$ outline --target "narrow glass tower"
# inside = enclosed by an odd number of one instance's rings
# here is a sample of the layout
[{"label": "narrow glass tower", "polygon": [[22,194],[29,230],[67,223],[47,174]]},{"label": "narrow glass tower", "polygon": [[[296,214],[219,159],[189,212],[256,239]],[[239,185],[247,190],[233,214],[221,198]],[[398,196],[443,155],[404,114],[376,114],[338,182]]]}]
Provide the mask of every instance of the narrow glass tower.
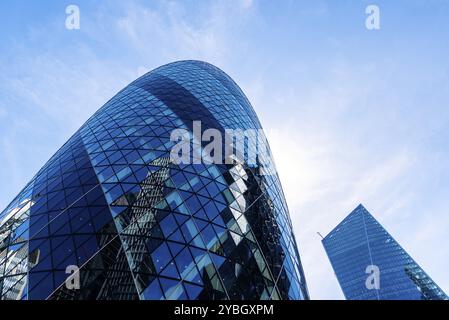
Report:
[{"label": "narrow glass tower", "polygon": [[449,298],[379,223],[363,206],[361,204],[352,212],[322,240],[325,249],[346,299],[351,300],[444,300]]},{"label": "narrow glass tower", "polygon": [[[195,123],[201,123],[203,130],[213,129],[227,137],[227,130],[260,130],[261,126],[252,106],[235,82],[218,68],[200,61],[180,61],[163,66],[146,74],[123,89],[92,116],[47,163],[0,215],[0,297],[4,299],[308,299],[308,293],[287,207],[279,179],[273,166],[263,165],[272,161],[268,145],[264,140],[257,147],[267,149],[268,153],[260,154],[248,165],[240,155],[229,158],[229,154],[213,152],[222,162],[173,162],[172,152],[177,143],[171,139],[173,131],[179,129],[195,134]],[[204,151],[208,146],[203,141],[197,142],[192,153]],[[250,143],[246,136],[235,142]],[[245,148],[242,156],[249,155]]]}]

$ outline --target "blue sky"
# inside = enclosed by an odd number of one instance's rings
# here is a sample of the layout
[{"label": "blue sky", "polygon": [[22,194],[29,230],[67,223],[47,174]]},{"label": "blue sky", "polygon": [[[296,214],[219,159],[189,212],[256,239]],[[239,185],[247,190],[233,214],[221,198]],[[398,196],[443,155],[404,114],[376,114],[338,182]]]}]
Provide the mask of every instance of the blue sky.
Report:
[{"label": "blue sky", "polygon": [[[327,233],[359,203],[363,203],[444,290],[449,293],[449,248],[446,244],[449,227],[449,23],[449,2],[441,0],[403,1],[286,1],[235,0],[231,1],[19,1],[0,1],[0,208],[4,208],[50,157],[95,111],[124,86],[145,72],[165,63],[183,59],[199,59],[213,63],[233,77],[250,99],[266,130],[289,205],[311,295],[315,299],[341,299],[342,295],[316,232]],[[78,5],[81,12],[81,30],[65,29],[65,7],[70,4]],[[365,9],[370,3],[380,7],[381,29],[374,31],[365,29]]]}]

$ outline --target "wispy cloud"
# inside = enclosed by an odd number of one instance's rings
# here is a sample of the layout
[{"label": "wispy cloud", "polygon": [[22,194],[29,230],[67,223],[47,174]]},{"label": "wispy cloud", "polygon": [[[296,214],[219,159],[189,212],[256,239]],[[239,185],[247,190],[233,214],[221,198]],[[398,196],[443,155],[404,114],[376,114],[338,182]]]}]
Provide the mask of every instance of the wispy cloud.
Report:
[{"label": "wispy cloud", "polygon": [[1,106],[0,107],[0,119],[2,119],[6,117],[7,116],[7,112],[5,108]]},{"label": "wispy cloud", "polygon": [[[21,182],[9,189],[15,193],[34,173],[67,138],[98,108],[129,82],[158,65],[181,59],[202,59],[221,64],[231,52],[229,43],[252,3],[238,1],[238,7],[227,1],[215,1],[206,6],[195,5],[203,15],[203,19],[194,19],[191,9],[181,3],[160,1],[149,7],[138,1],[126,3],[109,1],[88,11],[81,3],[81,29],[77,31],[67,31],[59,20],[64,16],[50,19],[44,24],[31,24],[25,37],[13,38],[6,52],[0,58],[4,62],[0,68],[0,87],[2,94],[0,98],[0,117],[4,118],[8,114],[14,117],[13,121],[2,125],[3,143],[11,145],[11,156],[3,162],[5,180]],[[35,140],[46,141],[46,145],[32,158],[20,159],[20,165],[31,170],[23,170],[23,178],[17,179],[12,176],[18,172],[11,167],[18,165],[17,161],[28,143]],[[13,125],[19,118],[22,124],[29,123],[33,124],[20,132]],[[8,192],[5,198],[13,196]]]},{"label": "wispy cloud", "polygon": [[[15,34],[0,55],[0,111],[1,127],[0,180],[9,184],[0,184],[0,206],[5,206],[64,141],[98,108],[131,80],[157,66],[179,59],[203,59],[223,68],[240,84],[251,100],[266,130],[289,205],[312,298],[343,298],[316,231],[327,233],[360,202],[364,203],[390,230],[431,274],[449,292],[449,283],[445,274],[449,252],[442,247],[449,224],[447,218],[448,144],[445,138],[449,132],[449,113],[444,103],[449,97],[447,65],[444,42],[421,44],[425,42],[417,32],[412,40],[405,33],[364,33],[362,16],[357,12],[338,12],[343,8],[326,0],[303,4],[294,1],[274,4],[248,0],[229,1],[183,2],[166,1],[142,2],[105,1],[95,6],[81,2],[81,30],[73,33],[64,29],[59,16],[32,22],[26,34]],[[343,16],[361,20],[361,30],[354,26],[360,20],[338,19]]]},{"label": "wispy cloud", "polygon": [[[249,96],[256,106],[267,130],[270,143],[290,209],[312,298],[317,299],[328,299],[343,298],[317,232],[325,235],[361,202],[392,232],[417,260],[435,259],[436,253],[431,257],[425,252],[436,245],[443,236],[437,232],[430,235],[431,230],[448,230],[447,219],[441,219],[441,213],[434,216],[433,209],[415,206],[432,196],[422,189],[424,180],[418,177],[425,172],[427,178],[436,177],[441,169],[435,170],[429,162],[427,148],[423,148],[428,138],[428,131],[415,128],[413,124],[420,116],[410,111],[406,104],[397,103],[395,95],[386,86],[397,81],[394,76],[383,77],[383,81],[378,81],[375,70],[364,65],[342,63],[338,58],[312,70],[301,69],[300,73],[312,74],[319,77],[315,84],[303,83],[301,77],[281,86],[273,88],[267,77],[254,78],[248,86]],[[435,278],[443,287],[447,283],[438,275],[447,253],[438,250],[440,266],[430,266],[428,270],[437,274]],[[427,243],[418,245],[420,236],[414,234],[424,220],[426,224],[423,230]],[[279,110],[289,110],[287,118],[266,113],[268,109]],[[323,74],[321,67],[330,71]],[[366,99],[375,95],[377,99]]]}]

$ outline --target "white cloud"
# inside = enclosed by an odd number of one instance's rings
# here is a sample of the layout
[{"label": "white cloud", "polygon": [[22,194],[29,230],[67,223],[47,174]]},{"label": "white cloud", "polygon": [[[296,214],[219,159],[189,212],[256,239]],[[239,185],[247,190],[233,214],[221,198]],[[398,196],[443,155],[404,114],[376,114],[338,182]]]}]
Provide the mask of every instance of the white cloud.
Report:
[{"label": "white cloud", "polygon": [[[271,73],[264,73],[264,63],[257,63],[257,69],[246,76],[248,83],[241,83],[260,117],[267,133],[290,210],[312,298],[343,298],[316,231],[328,232],[361,201],[378,217],[395,227],[403,219],[419,215],[411,208],[419,191],[415,180],[422,167],[422,154],[394,135],[402,130],[407,131],[409,140],[420,130],[412,125],[409,129],[401,118],[408,116],[396,106],[410,104],[414,96],[405,97],[388,90],[388,86],[396,83],[387,77],[371,78],[376,69],[367,65],[367,70],[341,61],[318,61],[326,73],[314,69],[313,64],[290,61],[289,79],[278,86]],[[192,9],[188,10],[182,3],[164,2],[156,9],[126,2],[118,4],[121,9],[110,15],[85,13],[81,30],[94,43],[102,46],[100,50],[75,43],[64,50],[57,42],[50,53],[41,52],[32,56],[22,49],[10,66],[1,65],[0,87],[29,109],[29,121],[46,119],[45,129],[54,135],[52,142],[42,143],[45,137],[36,126],[29,126],[27,116],[9,124],[10,132],[3,137],[2,143],[6,151],[3,159],[2,180],[11,182],[9,193],[13,196],[35,172],[46,159],[100,106],[134,78],[159,65],[179,59],[202,59],[214,63],[229,73],[228,64],[234,71],[243,66],[242,58],[247,55],[246,44],[239,36],[248,18],[255,11],[257,3],[250,0],[239,0],[240,7],[227,1],[215,1],[194,14],[202,19],[192,19]],[[449,252],[443,248],[424,256],[425,249],[443,239],[449,222],[441,218],[449,208],[440,205],[438,218],[423,224],[422,230],[416,233],[416,240],[404,238],[424,262],[449,257]],[[324,3],[320,2],[300,14],[328,15],[329,11]],[[48,41],[48,30],[44,28],[32,32],[33,41]],[[36,139],[36,146],[26,140],[19,148],[17,136],[21,131]],[[0,106],[0,118],[13,109],[17,103]],[[120,51],[116,59],[101,54],[101,50]],[[33,109],[37,109],[43,117],[31,119]],[[240,61],[237,67],[230,63],[232,59]],[[432,178],[438,174],[422,170]],[[399,237],[406,235],[408,229],[404,228]],[[383,92],[389,94],[387,98],[378,97]],[[289,110],[287,115],[276,110]]]},{"label": "white cloud", "polygon": [[[192,18],[190,10],[180,3],[170,2],[160,2],[157,10],[135,3],[125,3],[112,6],[107,3],[101,5],[98,11],[83,11],[83,26],[76,34],[59,27],[61,21],[49,21],[38,27],[31,26],[27,36],[16,40],[8,50],[14,53],[12,62],[1,65],[0,88],[4,94],[0,103],[9,107],[0,109],[0,117],[4,117],[10,110],[20,120],[21,130],[13,126],[14,120],[3,126],[5,142],[16,141],[16,148],[11,148],[11,155],[16,153],[16,159],[21,159],[20,165],[25,167],[23,179],[29,179],[62,143],[91,115],[118,91],[141,74],[162,64],[180,59],[203,59],[219,65],[225,61],[230,49],[230,41],[234,36],[233,31],[237,29],[243,20],[241,12],[226,0],[201,7],[203,18],[197,21]],[[9,177],[17,171],[11,169],[16,163],[11,156],[3,163],[3,173],[8,176],[6,180],[22,181],[8,191],[16,193],[26,182],[19,178]],[[30,137],[48,141],[32,158],[26,156],[25,145],[28,141],[20,142]],[[45,51],[39,46],[30,54],[30,46],[45,40]],[[117,57],[102,53],[104,52],[122,50]],[[88,41],[71,40],[73,35],[78,35]],[[48,38],[49,29],[52,29],[52,37]],[[34,124],[24,128],[30,121]]]},{"label": "white cloud", "polygon": [[7,116],[7,112],[6,109],[1,106],[0,107],[0,119],[1,119]]},{"label": "white cloud", "polygon": [[[381,130],[396,121],[394,115],[395,106],[388,102],[381,106],[379,101],[365,99],[378,91],[380,83],[373,79],[363,82],[352,67],[340,64],[324,80],[311,87],[305,87],[300,83],[293,81],[281,89],[271,87],[266,77],[254,78],[246,90],[255,106],[265,128],[288,203],[312,299],[344,299],[317,232],[325,235],[361,202],[381,221],[391,226],[398,226],[398,230],[406,234],[411,226],[400,226],[401,220],[418,214],[409,207],[414,202],[419,183],[416,179],[416,173],[421,169],[425,161],[418,147],[397,138],[394,131]],[[266,110],[289,110],[287,116],[274,117]],[[412,243],[411,234],[403,243]],[[275,96],[274,92],[280,92],[280,97]],[[438,238],[433,235],[432,241]],[[391,119],[385,118],[386,113]]]},{"label": "white cloud", "polygon": [[150,71],[150,69],[146,67],[142,66],[139,66],[136,71],[137,77],[141,77],[142,76],[148,72]]},{"label": "white cloud", "polygon": [[219,1],[205,7],[201,7],[201,12],[197,12],[202,18],[197,21],[190,16],[191,11],[197,11],[196,7],[187,9],[184,5],[174,2],[162,3],[163,10],[147,8],[134,4],[124,5],[123,14],[116,20],[117,33],[122,35],[123,40],[130,43],[139,56],[151,61],[151,57],[160,62],[162,56],[166,61],[184,59],[203,59],[219,64],[224,62],[229,53],[232,37],[242,21],[244,16],[229,2]]},{"label": "white cloud", "polygon": [[249,8],[253,6],[254,2],[253,0],[240,0],[241,4],[243,8]]},{"label": "white cloud", "polygon": [[[333,272],[325,255],[319,238],[316,232],[320,232],[324,235],[332,229],[338,222],[361,202],[369,204],[375,204],[372,209],[388,207],[396,204],[396,200],[405,196],[403,180],[406,175],[410,173],[412,165],[409,155],[405,152],[399,152],[388,157],[384,161],[374,164],[363,166],[356,159],[349,161],[338,154],[344,143],[336,139],[327,141],[320,137],[308,136],[301,135],[301,129],[294,126],[286,125],[281,129],[269,130],[267,135],[270,143],[293,220],[295,233],[299,242],[301,254],[311,293],[313,298],[336,298],[338,294],[337,282],[333,276]],[[352,148],[359,148],[356,144]],[[334,290],[329,291],[332,285]]]}]

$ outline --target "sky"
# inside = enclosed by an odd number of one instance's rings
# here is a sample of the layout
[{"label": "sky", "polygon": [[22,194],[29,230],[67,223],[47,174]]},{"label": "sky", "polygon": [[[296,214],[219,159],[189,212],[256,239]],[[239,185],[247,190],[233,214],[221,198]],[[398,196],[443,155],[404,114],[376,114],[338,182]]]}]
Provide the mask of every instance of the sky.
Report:
[{"label": "sky", "polygon": [[[253,105],[267,134],[287,200],[310,293],[312,299],[344,299],[317,233],[325,235],[361,202],[372,213],[445,292],[449,294],[449,248],[446,244],[449,227],[449,42],[449,2],[442,0],[407,0],[385,1],[376,0],[302,1],[293,0],[135,1],[58,1],[4,0],[0,5],[0,211],[8,204],[60,146],[101,106],[126,85],[149,70],[173,61],[189,59],[204,60],[221,68],[238,83]],[[80,8],[80,30],[70,30],[65,27],[66,7],[72,3]],[[380,30],[367,30],[365,8],[372,4],[379,7]]]}]

